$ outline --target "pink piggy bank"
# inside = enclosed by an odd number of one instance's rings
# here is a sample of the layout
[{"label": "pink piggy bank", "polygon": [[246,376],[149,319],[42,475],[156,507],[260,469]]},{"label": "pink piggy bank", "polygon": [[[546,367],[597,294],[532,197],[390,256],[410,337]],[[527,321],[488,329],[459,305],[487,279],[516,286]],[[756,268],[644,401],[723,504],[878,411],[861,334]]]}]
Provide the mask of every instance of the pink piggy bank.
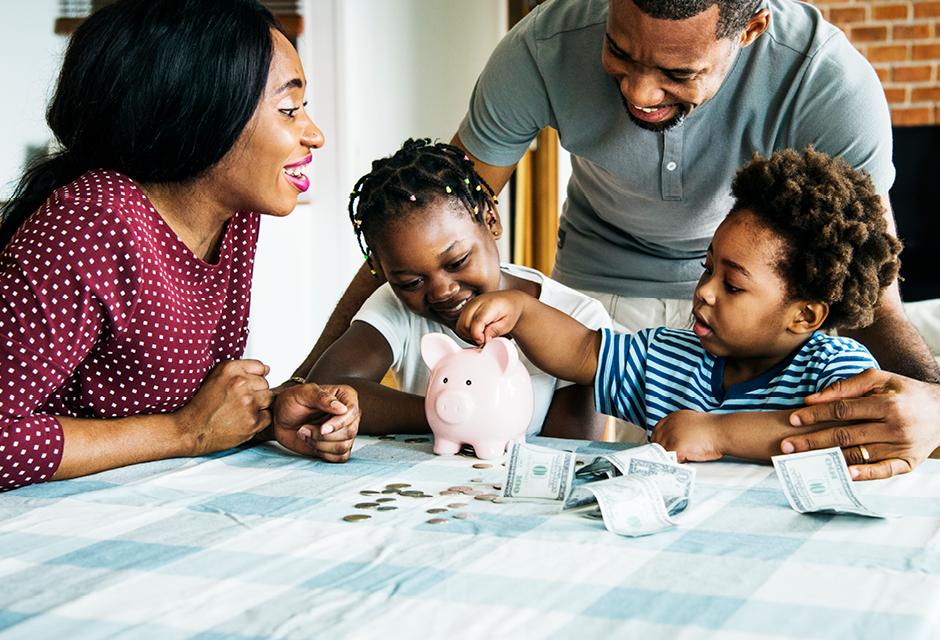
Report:
[{"label": "pink piggy bank", "polygon": [[530,376],[520,359],[516,347],[508,339],[499,337],[490,341],[482,348],[461,348],[452,338],[440,333],[424,335],[421,341],[422,358],[431,370],[425,401],[426,416],[435,437],[433,451],[437,454],[456,454],[463,443],[472,445],[478,458],[487,459],[498,457],[504,453],[510,441],[522,441],[533,414],[533,395]]}]

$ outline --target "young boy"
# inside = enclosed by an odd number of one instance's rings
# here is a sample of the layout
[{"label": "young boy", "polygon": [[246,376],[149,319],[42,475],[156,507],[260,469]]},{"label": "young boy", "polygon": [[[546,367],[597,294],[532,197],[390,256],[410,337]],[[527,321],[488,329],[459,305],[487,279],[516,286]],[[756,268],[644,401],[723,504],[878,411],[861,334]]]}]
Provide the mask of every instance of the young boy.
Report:
[{"label": "young boy", "polygon": [[693,299],[692,330],[652,328],[631,335],[591,330],[536,301],[509,291],[483,295],[467,304],[458,323],[457,331],[479,345],[494,336],[510,334],[538,367],[560,378],[594,386],[597,409],[645,427],[652,440],[677,453],[680,460],[711,460],[726,455],[765,460],[779,452],[779,441],[794,431],[787,421],[788,409],[803,405],[803,397],[837,381],[878,365],[865,347],[851,339],[827,336],[819,329],[863,327],[871,323],[882,289],[896,279],[901,245],[887,230],[883,207],[870,179],[841,160],[808,149],[801,154],[791,150],[779,151],[767,159],[757,157],[739,171],[731,187],[735,205],[714,234]]}]

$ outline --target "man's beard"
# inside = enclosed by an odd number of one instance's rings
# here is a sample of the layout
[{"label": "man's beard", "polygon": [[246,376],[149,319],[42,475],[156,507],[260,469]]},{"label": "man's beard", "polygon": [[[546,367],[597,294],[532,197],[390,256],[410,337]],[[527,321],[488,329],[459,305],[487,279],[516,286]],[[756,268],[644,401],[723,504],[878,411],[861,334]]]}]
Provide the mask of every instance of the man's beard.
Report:
[{"label": "man's beard", "polygon": [[673,128],[681,124],[690,111],[689,105],[682,103],[676,103],[677,110],[674,116],[668,120],[656,123],[652,123],[641,120],[632,114],[628,100],[617,89],[620,96],[624,107],[630,120],[639,127],[654,132],[663,132]]}]

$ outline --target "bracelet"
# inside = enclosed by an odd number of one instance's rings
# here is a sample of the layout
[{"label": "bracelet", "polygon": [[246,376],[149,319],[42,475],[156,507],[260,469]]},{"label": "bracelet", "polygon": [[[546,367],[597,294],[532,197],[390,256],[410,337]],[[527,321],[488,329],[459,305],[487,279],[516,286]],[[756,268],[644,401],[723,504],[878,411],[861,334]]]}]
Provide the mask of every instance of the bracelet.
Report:
[{"label": "bracelet", "polygon": [[291,382],[299,384],[306,384],[307,382],[305,378],[300,376],[291,376],[287,381],[287,382]]}]

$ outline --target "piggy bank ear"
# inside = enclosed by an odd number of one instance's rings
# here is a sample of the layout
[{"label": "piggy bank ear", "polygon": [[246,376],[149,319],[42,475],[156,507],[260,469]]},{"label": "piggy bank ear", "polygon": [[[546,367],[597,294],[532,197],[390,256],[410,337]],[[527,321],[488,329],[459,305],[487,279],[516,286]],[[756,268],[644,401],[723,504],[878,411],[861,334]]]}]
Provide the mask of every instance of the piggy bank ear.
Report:
[{"label": "piggy bank ear", "polygon": [[508,339],[502,337],[498,337],[489,341],[482,349],[482,353],[487,356],[495,359],[501,371],[505,372],[517,362],[519,361],[519,357],[517,349],[513,343]]},{"label": "piggy bank ear", "polygon": [[421,352],[423,360],[430,369],[433,369],[442,358],[450,354],[461,350],[461,348],[456,342],[446,335],[441,333],[431,333],[423,336],[421,340]]}]

